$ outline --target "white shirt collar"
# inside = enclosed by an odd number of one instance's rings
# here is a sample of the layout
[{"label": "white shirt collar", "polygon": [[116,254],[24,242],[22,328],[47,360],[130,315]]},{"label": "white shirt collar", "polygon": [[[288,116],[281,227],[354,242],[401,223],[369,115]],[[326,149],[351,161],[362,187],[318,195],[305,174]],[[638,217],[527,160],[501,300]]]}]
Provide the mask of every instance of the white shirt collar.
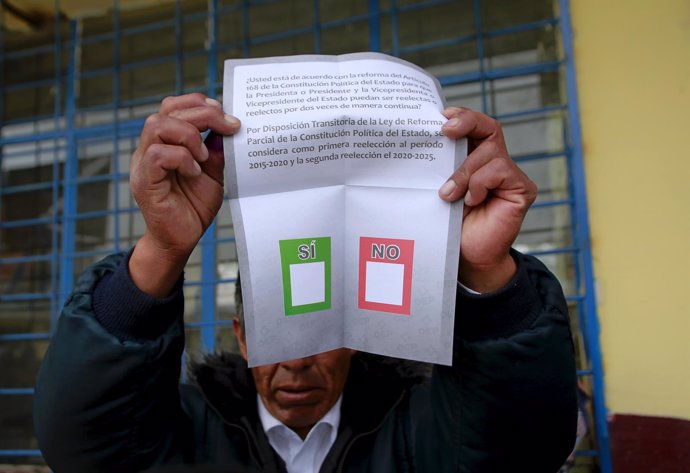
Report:
[{"label": "white shirt collar", "polygon": [[257,401],[259,416],[264,430],[271,445],[285,462],[288,472],[318,471],[337,436],[341,415],[342,394],[329,411],[318,421],[308,434],[304,441],[293,431],[277,419],[268,411],[260,397],[257,394]]}]

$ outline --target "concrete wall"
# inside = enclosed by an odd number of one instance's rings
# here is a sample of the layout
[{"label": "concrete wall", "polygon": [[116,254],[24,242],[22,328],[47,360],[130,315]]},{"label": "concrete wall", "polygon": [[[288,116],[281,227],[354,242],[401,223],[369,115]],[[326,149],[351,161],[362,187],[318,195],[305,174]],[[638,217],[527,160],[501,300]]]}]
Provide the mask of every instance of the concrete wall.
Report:
[{"label": "concrete wall", "polygon": [[686,0],[663,0],[658,2],[615,0],[578,0],[571,2],[575,40],[575,54],[580,101],[593,250],[608,408],[614,413],[629,413],[690,419],[690,154],[688,150],[690,99],[690,3]]}]

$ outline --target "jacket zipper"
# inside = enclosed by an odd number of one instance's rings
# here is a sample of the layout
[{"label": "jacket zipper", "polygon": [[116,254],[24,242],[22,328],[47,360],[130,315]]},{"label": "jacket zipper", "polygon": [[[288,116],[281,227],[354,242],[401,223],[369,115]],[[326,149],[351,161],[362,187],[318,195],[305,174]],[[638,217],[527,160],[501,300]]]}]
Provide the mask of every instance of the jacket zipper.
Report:
[{"label": "jacket zipper", "polygon": [[256,456],[254,453],[253,443],[251,440],[249,432],[242,425],[228,421],[224,416],[213,404],[207,397],[203,389],[199,389],[204,399],[209,407],[216,413],[223,423],[227,425],[240,430],[244,435],[246,440],[249,447],[249,452],[250,456],[255,463],[261,465],[262,463]]},{"label": "jacket zipper", "polygon": [[363,432],[353,437],[351,441],[347,444],[344,450],[338,465],[337,473],[342,473],[343,471],[345,460],[353,444],[358,440],[364,437],[374,433],[380,429],[383,424],[386,420],[388,416],[397,406],[402,400],[405,394],[404,391],[396,401],[385,414],[380,422],[373,428],[367,432]]}]

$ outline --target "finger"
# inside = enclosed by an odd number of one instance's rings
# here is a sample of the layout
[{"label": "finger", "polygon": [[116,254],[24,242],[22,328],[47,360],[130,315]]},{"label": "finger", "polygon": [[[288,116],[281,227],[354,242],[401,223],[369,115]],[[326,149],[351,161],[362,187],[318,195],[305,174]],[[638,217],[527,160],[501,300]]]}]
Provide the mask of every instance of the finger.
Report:
[{"label": "finger", "polygon": [[440,198],[449,202],[453,202],[465,196],[468,188],[468,182],[473,174],[492,160],[502,160],[512,163],[505,147],[498,144],[494,140],[482,142],[472,153],[470,153],[463,163],[450,177],[441,187],[438,192]]},{"label": "finger", "polygon": [[503,136],[500,124],[494,119],[484,114],[469,109],[461,108],[448,108],[442,112],[445,117],[450,119],[442,127],[442,131],[446,136],[456,139],[466,137],[474,141],[493,139],[503,141]]},{"label": "finger", "polygon": [[172,145],[177,145],[188,149],[197,161],[202,162],[207,161],[209,154],[207,147],[202,143],[201,136],[197,128],[188,122],[164,114],[158,113],[148,117],[144,125],[141,137],[140,148],[144,154],[148,148],[154,144],[162,143]]},{"label": "finger", "polygon": [[162,144],[152,144],[146,151],[143,157],[142,163],[143,169],[150,183],[155,183],[166,179],[168,173],[174,171],[185,177],[193,178],[201,175],[202,171],[200,165],[194,158],[187,148],[172,145]]},{"label": "finger", "polygon": [[529,206],[525,197],[527,193],[529,179],[517,166],[505,160],[492,160],[472,174],[468,183],[468,190],[465,196],[465,205],[470,206],[475,206],[480,204],[485,201],[490,192],[494,191],[501,192],[501,197],[519,204],[524,205],[525,208]]},{"label": "finger", "polygon": [[207,105],[174,110],[167,115],[187,122],[194,126],[198,131],[203,131],[210,129],[222,135],[231,135],[237,132],[240,127],[240,121],[235,117],[225,114],[219,107]]},{"label": "finger", "polygon": [[209,98],[203,94],[199,93],[192,93],[188,94],[175,96],[169,96],[163,99],[161,103],[160,110],[161,113],[168,114],[174,111],[189,108],[203,106],[207,105],[214,106],[218,108],[222,108],[220,102],[214,99]]},{"label": "finger", "polygon": [[178,96],[172,96],[164,98],[161,104],[160,113],[188,121],[192,124],[200,131],[211,129],[223,135],[230,135],[235,133],[239,130],[240,124],[238,119],[223,112],[221,103],[214,99],[209,98],[202,94],[197,93]]}]

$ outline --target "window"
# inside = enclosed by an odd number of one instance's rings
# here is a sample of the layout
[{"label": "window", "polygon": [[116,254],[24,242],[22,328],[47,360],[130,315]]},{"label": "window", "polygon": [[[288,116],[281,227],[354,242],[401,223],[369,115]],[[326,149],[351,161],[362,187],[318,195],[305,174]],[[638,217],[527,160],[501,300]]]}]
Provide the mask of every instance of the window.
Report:
[{"label": "window", "polygon": [[[165,95],[199,91],[218,97],[222,81],[222,63],[225,58],[321,53],[329,55],[373,49],[395,55],[427,68],[441,80],[448,103],[482,110],[501,120],[512,156],[540,187],[538,200],[529,213],[516,245],[520,250],[538,255],[560,278],[571,305],[583,385],[594,396],[593,419],[597,421],[597,441],[590,439],[577,459],[580,466],[593,469],[598,456],[604,470],[607,464],[606,423],[591,279],[584,188],[578,145],[571,58],[567,57],[567,2],[519,0],[508,3],[491,0],[300,0],[290,1],[179,0],[164,2],[142,2],[139,8],[115,8],[75,21],[58,16],[42,29],[28,32],[2,30],[0,93],[1,127],[0,186],[0,364],[5,367],[0,383],[0,455],[12,463],[42,463],[31,428],[31,405],[34,379],[61,307],[78,274],[91,263],[109,253],[130,248],[145,229],[128,187],[128,162],[144,120]],[[217,347],[236,350],[230,328],[237,257],[229,210],[225,207],[192,256],[186,270],[185,296],[189,354]]]}]

